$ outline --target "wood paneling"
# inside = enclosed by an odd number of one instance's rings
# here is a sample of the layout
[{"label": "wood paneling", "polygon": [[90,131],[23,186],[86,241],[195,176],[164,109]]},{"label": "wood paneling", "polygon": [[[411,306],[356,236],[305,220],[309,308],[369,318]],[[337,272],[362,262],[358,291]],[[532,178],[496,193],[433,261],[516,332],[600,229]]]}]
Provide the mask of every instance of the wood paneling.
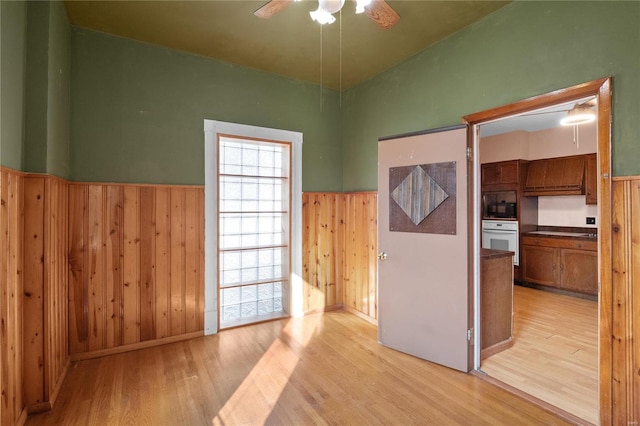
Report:
[{"label": "wood paneling", "polygon": [[371,192],[360,193],[303,193],[303,270],[305,286],[303,308],[305,312],[329,309],[342,306],[348,310],[375,322],[377,313],[377,193]]},{"label": "wood paneling", "polygon": [[23,368],[23,290],[23,192],[24,178],[21,173],[2,168],[0,172],[0,391],[0,425],[15,425],[25,413]]},{"label": "wood paneling", "polygon": [[612,399],[614,403],[612,424],[637,424],[640,419],[640,220],[640,177],[614,179],[612,183],[612,246],[613,250],[612,269],[613,288],[612,293],[612,347],[610,351],[612,355]]},{"label": "wood paneling", "polygon": [[109,349],[175,336],[186,335],[203,330],[204,258],[204,191],[200,187],[102,184],[71,184],[69,194],[69,328],[71,354],[95,353]]},{"label": "wood paneling", "polygon": [[65,374],[69,361],[67,325],[68,300],[67,273],[68,257],[67,242],[68,206],[68,182],[52,176],[27,174],[24,178],[24,317],[29,320],[24,321],[24,364],[25,402],[30,412],[37,412],[49,409],[55,399]]},{"label": "wood paneling", "polygon": [[68,182],[48,175],[45,181],[45,203],[44,226],[45,235],[44,270],[44,281],[45,307],[44,311],[45,349],[45,401],[54,404],[63,381],[69,364],[68,335],[68,287],[67,283],[68,273]]},{"label": "wood paneling", "polygon": [[303,193],[303,273],[304,285],[303,298],[303,308],[305,312],[321,310],[342,304],[342,276],[341,272],[342,242],[342,231],[344,227],[344,221],[341,216],[343,209],[343,195],[338,193]]},{"label": "wood paneling", "polygon": [[369,192],[344,194],[344,241],[343,255],[344,307],[353,312],[358,313],[373,320],[377,320],[377,193]]}]

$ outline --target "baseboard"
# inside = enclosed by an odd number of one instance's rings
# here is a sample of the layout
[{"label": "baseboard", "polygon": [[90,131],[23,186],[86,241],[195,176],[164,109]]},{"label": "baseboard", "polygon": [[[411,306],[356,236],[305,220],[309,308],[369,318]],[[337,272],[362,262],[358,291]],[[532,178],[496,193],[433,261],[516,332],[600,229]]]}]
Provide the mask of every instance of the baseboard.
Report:
[{"label": "baseboard", "polygon": [[66,378],[69,368],[71,364],[71,358],[69,357],[61,375],[58,378],[56,385],[51,393],[49,400],[50,406],[52,407],[54,406],[63,384]]},{"label": "baseboard", "polygon": [[548,286],[540,285],[534,283],[530,283],[525,281],[516,281],[515,284],[523,287],[530,288],[538,290],[545,291],[557,294],[562,295],[580,298],[595,301],[599,300],[597,295],[586,294],[557,288]]},{"label": "baseboard", "polygon": [[133,351],[146,348],[158,346],[166,344],[178,342],[204,336],[204,331],[198,331],[196,332],[188,333],[169,337],[130,344],[107,349],[89,352],[73,354],[71,356],[71,361],[73,362],[90,359],[116,354]]},{"label": "baseboard", "polygon": [[51,411],[52,407],[52,405],[50,401],[46,401],[40,403],[29,405],[26,409],[28,416],[39,414],[46,412]]},{"label": "baseboard", "polygon": [[510,348],[514,345],[514,341],[512,337],[509,338],[501,342],[499,342],[493,345],[483,349],[481,349],[481,360],[485,359],[493,355],[503,351]]},{"label": "baseboard", "polygon": [[16,422],[16,426],[23,426],[26,422],[28,416],[28,412],[26,406],[22,411]]},{"label": "baseboard", "polygon": [[322,308],[314,309],[304,312],[304,316],[310,315],[319,314],[326,312],[334,311],[343,309],[343,305],[341,304],[337,304],[335,305],[327,306]]},{"label": "baseboard", "polygon": [[371,317],[357,310],[345,305],[343,308],[346,311],[352,314],[357,316],[362,319],[378,327],[378,323],[377,319]]}]

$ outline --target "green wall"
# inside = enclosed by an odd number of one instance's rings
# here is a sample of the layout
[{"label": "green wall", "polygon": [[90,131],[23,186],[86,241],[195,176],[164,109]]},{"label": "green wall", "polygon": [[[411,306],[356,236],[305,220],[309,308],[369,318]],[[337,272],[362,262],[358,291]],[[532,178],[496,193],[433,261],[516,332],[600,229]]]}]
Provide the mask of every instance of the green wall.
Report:
[{"label": "green wall", "polygon": [[459,124],[462,116],[606,76],[613,76],[613,93],[612,167],[614,175],[640,175],[640,128],[637,121],[640,116],[640,2],[516,1],[424,51],[402,64],[343,94],[344,190],[377,190],[377,141],[379,137],[450,125]]},{"label": "green wall", "polygon": [[25,119],[24,103],[26,48],[26,3],[21,1],[0,1],[0,140],[0,165],[22,171]]},{"label": "green wall", "polygon": [[1,164],[17,170],[51,174],[65,178],[70,178],[70,28],[63,2],[55,0],[50,2],[40,1],[27,2],[5,1],[0,2],[2,14],[2,69],[1,78],[2,92],[1,135]]},{"label": "green wall", "polygon": [[47,80],[47,150],[46,169],[47,173],[69,179],[71,175],[70,140],[70,105],[71,29],[63,3],[59,1],[52,1],[49,16],[49,34]]},{"label": "green wall", "polygon": [[48,56],[50,3],[46,1],[30,2],[27,11],[28,20],[27,33],[27,46],[26,79],[28,83],[25,90],[26,117],[24,158],[24,168],[30,172],[41,173],[46,173],[47,155],[47,136]]},{"label": "green wall", "polygon": [[308,191],[342,191],[342,171],[341,120],[338,92],[324,89],[322,96],[318,86],[202,57],[78,28],[72,28],[72,93],[71,148],[73,180],[182,184],[204,184],[204,149],[203,120],[210,119],[297,131],[304,133],[303,154],[303,190]]}]

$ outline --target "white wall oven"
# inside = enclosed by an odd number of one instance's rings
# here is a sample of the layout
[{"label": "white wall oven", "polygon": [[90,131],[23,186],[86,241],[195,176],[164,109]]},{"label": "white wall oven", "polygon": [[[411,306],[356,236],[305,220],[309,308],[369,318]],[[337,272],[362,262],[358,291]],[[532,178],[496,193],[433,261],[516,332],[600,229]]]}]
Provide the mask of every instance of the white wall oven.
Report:
[{"label": "white wall oven", "polygon": [[493,249],[510,251],[514,252],[513,261],[515,266],[519,266],[519,246],[518,221],[492,220],[482,220],[482,248],[486,248]]}]

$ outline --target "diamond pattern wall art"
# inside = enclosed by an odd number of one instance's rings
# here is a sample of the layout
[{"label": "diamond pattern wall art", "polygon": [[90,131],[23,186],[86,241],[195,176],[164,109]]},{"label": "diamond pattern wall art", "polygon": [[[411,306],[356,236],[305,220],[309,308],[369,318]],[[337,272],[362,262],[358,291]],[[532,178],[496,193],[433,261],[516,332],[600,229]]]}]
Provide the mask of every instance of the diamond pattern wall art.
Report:
[{"label": "diamond pattern wall art", "polygon": [[451,162],[428,164],[391,168],[389,172],[389,192],[390,202],[389,223],[390,231],[427,233],[452,235],[456,233],[456,162]]}]

